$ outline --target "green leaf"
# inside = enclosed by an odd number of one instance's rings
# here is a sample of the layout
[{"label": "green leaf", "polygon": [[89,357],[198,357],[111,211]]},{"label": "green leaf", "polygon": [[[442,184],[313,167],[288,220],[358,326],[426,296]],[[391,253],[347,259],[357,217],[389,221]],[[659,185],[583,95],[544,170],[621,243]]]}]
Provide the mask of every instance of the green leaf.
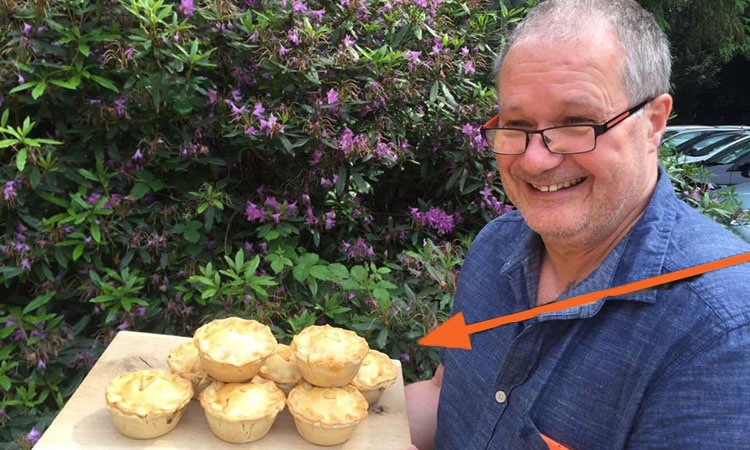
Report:
[{"label": "green leaf", "polygon": [[3,374],[4,375],[0,375],[0,387],[2,387],[5,392],[11,391],[10,390],[11,386],[11,382],[9,378],[5,375]]},{"label": "green leaf", "polygon": [[342,264],[338,263],[333,263],[328,266],[328,270],[331,275],[337,280],[341,280],[345,279],[349,277],[349,272],[346,267]]},{"label": "green leaf", "polygon": [[136,182],[133,186],[130,192],[130,195],[137,200],[142,198],[151,190],[149,184],[142,182]]},{"label": "green leaf", "polygon": [[82,243],[80,244],[74,248],[72,255],[73,260],[77,260],[82,254],[84,250],[84,244]]},{"label": "green leaf", "polygon": [[371,292],[373,293],[373,297],[382,305],[384,305],[390,298],[390,296],[387,290],[380,288],[376,288]]},{"label": "green leaf", "polygon": [[36,99],[41,96],[45,92],[47,84],[43,82],[39,82],[33,90],[32,89],[31,95],[33,99]]},{"label": "green leaf", "polygon": [[81,79],[78,75],[75,76],[66,81],[62,80],[50,80],[50,83],[63,88],[72,90],[76,90],[79,85],[80,85]]},{"label": "green leaf", "polygon": [[37,297],[28,304],[22,311],[22,315],[25,315],[33,311],[49,302],[53,297],[57,291],[51,291]]},{"label": "green leaf", "polygon": [[97,75],[91,75],[91,79],[102,86],[113,91],[117,93],[119,93],[118,89],[111,80],[102,77]]},{"label": "green leaf", "polygon": [[297,265],[293,267],[292,272],[294,277],[298,282],[302,283],[306,279],[308,274],[309,274],[309,270],[305,266],[299,265]]},{"label": "green leaf", "polygon": [[196,229],[190,228],[183,233],[183,237],[189,242],[193,243],[197,243],[200,239],[200,234]]},{"label": "green leaf", "polygon": [[101,243],[101,233],[100,229],[98,225],[94,223],[94,224],[91,225],[91,229],[90,229],[92,237],[96,243]]},{"label": "green leaf", "polygon": [[16,166],[19,172],[23,172],[24,169],[27,161],[27,157],[28,153],[26,146],[20,150],[19,151],[16,156]]},{"label": "green leaf", "polygon": [[0,127],[4,127],[8,124],[7,123],[9,116],[10,111],[6,108],[0,118]]},{"label": "green leaf", "polygon": [[382,329],[375,341],[376,348],[382,349],[385,348],[387,342],[388,334],[388,330],[389,329],[386,328]]},{"label": "green leaf", "polygon": [[88,45],[81,43],[78,44],[78,49],[84,56],[88,57],[90,53],[90,49]]},{"label": "green leaf", "polygon": [[327,281],[331,279],[331,276],[329,272],[327,267],[323,265],[315,265],[310,268],[310,274],[314,277],[320,280]]},{"label": "green leaf", "polygon": [[11,146],[14,145],[20,141],[17,139],[3,139],[5,140],[0,140],[0,149],[2,148],[6,148]]},{"label": "green leaf", "polygon": [[9,93],[10,94],[28,89],[38,83],[37,81],[31,81],[22,84],[10,90]]},{"label": "green leaf", "polygon": [[350,269],[351,277],[354,280],[359,281],[363,281],[367,278],[367,274],[365,268],[359,265],[355,265]]},{"label": "green leaf", "polygon": [[36,191],[37,195],[38,195],[45,200],[49,202],[65,208],[67,208],[70,206],[69,202],[59,198],[47,193],[39,191]]}]

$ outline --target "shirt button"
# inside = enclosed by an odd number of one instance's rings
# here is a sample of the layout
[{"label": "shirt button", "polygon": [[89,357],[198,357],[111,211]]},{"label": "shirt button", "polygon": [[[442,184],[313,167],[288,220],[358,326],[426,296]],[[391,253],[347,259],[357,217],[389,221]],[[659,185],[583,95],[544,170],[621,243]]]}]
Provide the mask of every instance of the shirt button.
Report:
[{"label": "shirt button", "polygon": [[495,399],[497,403],[502,404],[506,402],[507,398],[507,396],[505,392],[501,390],[500,390],[495,393]]}]

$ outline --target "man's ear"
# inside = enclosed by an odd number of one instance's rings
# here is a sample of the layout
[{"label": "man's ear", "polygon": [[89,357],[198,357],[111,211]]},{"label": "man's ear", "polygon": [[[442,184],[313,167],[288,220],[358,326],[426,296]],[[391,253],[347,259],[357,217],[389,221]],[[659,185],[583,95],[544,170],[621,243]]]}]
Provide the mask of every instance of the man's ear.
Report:
[{"label": "man's ear", "polygon": [[669,117],[672,109],[673,100],[670,94],[662,94],[650,102],[647,106],[645,111],[645,116],[648,122],[647,135],[647,139],[649,143],[649,152],[655,152],[657,151]]}]

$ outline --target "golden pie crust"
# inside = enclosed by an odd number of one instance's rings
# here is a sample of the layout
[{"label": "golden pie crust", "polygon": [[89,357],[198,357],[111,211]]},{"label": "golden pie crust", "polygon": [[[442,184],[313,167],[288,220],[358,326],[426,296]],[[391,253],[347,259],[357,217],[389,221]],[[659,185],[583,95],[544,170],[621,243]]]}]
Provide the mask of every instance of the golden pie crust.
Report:
[{"label": "golden pie crust", "polygon": [[381,352],[371,349],[363,361],[357,374],[353,379],[351,384],[361,392],[367,400],[370,405],[375,404],[387,387],[391,385],[396,381],[398,374],[397,368],[389,356]]},{"label": "golden pie crust", "polygon": [[306,328],[294,337],[291,346],[294,353],[296,363],[304,379],[315,386],[326,387],[346,386],[356,374],[369,349],[366,340],[352,331],[326,325],[320,326],[314,325]]},{"label": "golden pie crust", "polygon": [[197,398],[201,391],[211,383],[211,379],[203,368],[200,359],[198,350],[193,341],[188,341],[174,348],[169,354],[167,359],[167,363],[172,373],[178,374],[192,383],[194,392],[193,398]]},{"label": "golden pie crust", "polygon": [[154,438],[165,434],[173,429],[177,425],[193,395],[192,383],[176,374],[169,374],[161,370],[144,370],[122,374],[111,380],[106,389],[105,398],[111,418],[115,426],[120,433],[131,438],[144,439]]},{"label": "golden pie crust", "polygon": [[234,443],[246,443],[260,439],[268,433],[278,414],[285,407],[285,396],[273,381],[257,376],[247,383],[225,383],[216,381],[210,384],[199,396],[200,403],[203,408],[210,427],[216,436],[223,440]]},{"label": "golden pie crust", "polygon": [[303,379],[295,361],[291,347],[284,344],[278,344],[275,351],[271,356],[267,357],[258,373],[265,378],[274,381],[277,385],[286,395]]},{"label": "golden pie crust", "polygon": [[277,342],[269,327],[254,320],[248,320],[237,317],[214,320],[200,327],[194,334],[194,342],[199,352],[199,356],[204,369],[208,375],[216,380],[226,382],[239,382],[248,381],[256,375],[265,360],[275,349]]},{"label": "golden pie crust", "polygon": [[293,417],[299,434],[307,441],[319,445],[338,445],[349,439],[354,432],[358,424],[367,417],[368,404],[363,395],[353,386],[323,388],[314,386],[306,382],[302,382],[291,391],[287,399],[289,411]]}]

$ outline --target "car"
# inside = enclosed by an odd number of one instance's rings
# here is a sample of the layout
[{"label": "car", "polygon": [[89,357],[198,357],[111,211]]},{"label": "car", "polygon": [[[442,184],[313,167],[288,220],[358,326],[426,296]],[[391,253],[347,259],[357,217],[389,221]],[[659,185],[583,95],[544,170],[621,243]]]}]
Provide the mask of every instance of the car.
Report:
[{"label": "car", "polygon": [[691,139],[708,134],[712,134],[719,131],[711,127],[692,127],[688,129],[682,128],[672,128],[668,127],[662,137],[662,144],[667,144],[675,147]]},{"label": "car", "polygon": [[746,135],[741,139],[727,146],[717,153],[698,164],[704,165],[711,174],[710,181],[716,185],[733,185],[750,182],[750,135]]},{"label": "car", "polygon": [[[722,190],[733,190],[741,208],[746,209],[750,209],[750,181],[730,186],[723,187]],[[740,236],[746,242],[750,243],[750,225],[740,225],[730,225],[729,228]]]},{"label": "car", "polygon": [[750,131],[741,131],[743,132],[719,133],[719,138],[715,135],[708,136],[701,141],[696,141],[692,146],[684,147],[680,151],[686,155],[680,159],[680,163],[698,163],[709,159],[734,145],[736,143],[750,136]]}]

